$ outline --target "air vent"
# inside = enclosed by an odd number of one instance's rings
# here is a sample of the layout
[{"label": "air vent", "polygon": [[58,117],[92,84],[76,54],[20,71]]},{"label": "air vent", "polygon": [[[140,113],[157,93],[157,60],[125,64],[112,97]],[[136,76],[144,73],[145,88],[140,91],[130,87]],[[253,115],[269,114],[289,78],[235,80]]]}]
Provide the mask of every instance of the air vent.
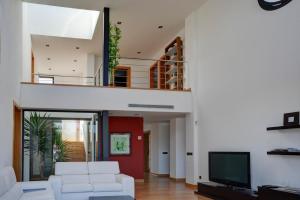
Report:
[{"label": "air vent", "polygon": [[128,107],[143,108],[152,108],[167,109],[174,109],[174,106],[172,105],[158,105],[142,104],[128,104]]}]

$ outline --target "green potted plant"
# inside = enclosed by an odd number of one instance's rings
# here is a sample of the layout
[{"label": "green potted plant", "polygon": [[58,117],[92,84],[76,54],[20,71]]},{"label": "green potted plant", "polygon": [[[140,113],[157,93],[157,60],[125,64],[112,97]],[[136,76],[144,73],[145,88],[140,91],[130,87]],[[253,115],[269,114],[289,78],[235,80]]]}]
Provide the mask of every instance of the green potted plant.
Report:
[{"label": "green potted plant", "polygon": [[112,86],[113,82],[113,76],[114,68],[119,65],[120,53],[119,54],[120,49],[119,48],[119,44],[121,37],[121,29],[116,25],[114,25],[110,24],[110,28],[109,45],[109,56],[110,54],[109,61],[109,81]]},{"label": "green potted plant", "polygon": [[68,143],[67,141],[62,139],[62,134],[61,129],[57,128],[55,128],[53,134],[53,161],[56,162],[64,162],[68,160],[68,151],[69,153]]},{"label": "green potted plant", "polygon": [[[49,117],[51,116],[46,113],[42,115],[36,112],[32,112],[30,115],[25,117],[24,122],[24,146],[25,152],[29,153],[31,159],[35,160],[35,161],[39,160],[39,175],[40,179],[45,179],[45,171],[46,167],[51,169],[50,174],[53,169],[53,162],[63,162],[68,160],[68,154],[69,150],[68,146],[68,142],[62,139],[62,135],[61,128],[53,126],[53,121]],[[53,158],[52,155],[52,150],[53,152]]]},{"label": "green potted plant", "polygon": [[32,160],[34,155],[35,156],[40,160],[39,171],[41,179],[45,178],[44,177],[44,171],[45,165],[46,153],[49,149],[49,145],[47,145],[51,140],[51,139],[47,133],[47,132],[51,127],[51,122],[48,118],[50,116],[46,114],[42,115],[36,112],[32,112],[29,117],[25,117],[24,122],[24,129],[25,133],[24,142],[24,147],[25,151],[29,151]]}]

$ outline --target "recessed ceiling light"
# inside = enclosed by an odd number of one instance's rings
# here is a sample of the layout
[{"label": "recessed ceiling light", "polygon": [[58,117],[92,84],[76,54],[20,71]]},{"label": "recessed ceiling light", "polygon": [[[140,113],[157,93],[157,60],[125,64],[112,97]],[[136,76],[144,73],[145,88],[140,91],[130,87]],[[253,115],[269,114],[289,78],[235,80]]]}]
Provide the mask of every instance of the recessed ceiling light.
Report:
[{"label": "recessed ceiling light", "polygon": [[123,23],[120,21],[118,21],[117,24],[120,25]]},{"label": "recessed ceiling light", "polygon": [[48,68],[49,71],[53,70],[51,69],[53,68]]},{"label": "recessed ceiling light", "polygon": [[141,54],[143,52],[138,51],[140,52],[137,52],[137,54]]},{"label": "recessed ceiling light", "polygon": [[76,58],[75,60],[74,58],[73,62],[77,62]]},{"label": "recessed ceiling light", "polygon": [[51,60],[51,58],[47,58],[47,60]]},{"label": "recessed ceiling light", "polygon": [[44,46],[49,47],[50,47],[50,44],[47,44]]},{"label": "recessed ceiling light", "polygon": [[162,29],[163,27],[161,24],[159,27],[158,25],[158,29]]},{"label": "recessed ceiling light", "polygon": [[79,50],[81,48],[77,46],[76,49]]},{"label": "recessed ceiling light", "polygon": [[71,71],[75,72],[77,70],[74,69]]}]

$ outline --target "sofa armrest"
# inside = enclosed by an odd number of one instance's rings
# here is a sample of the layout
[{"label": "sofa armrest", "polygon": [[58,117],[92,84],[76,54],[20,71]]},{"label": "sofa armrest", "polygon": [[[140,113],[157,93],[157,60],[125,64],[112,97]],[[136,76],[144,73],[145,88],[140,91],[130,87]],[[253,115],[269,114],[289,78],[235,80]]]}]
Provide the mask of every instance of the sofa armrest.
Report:
[{"label": "sofa armrest", "polygon": [[135,185],[134,178],[130,176],[123,174],[120,174],[116,175],[116,178],[117,182],[122,184],[123,185],[123,189],[126,193],[134,198],[135,196]]},{"label": "sofa armrest", "polygon": [[21,186],[22,190],[32,190],[43,189],[47,189],[51,186],[50,185],[48,181],[29,181],[27,182],[19,182],[19,183]]},{"label": "sofa armrest", "polygon": [[60,200],[61,198],[61,192],[62,184],[62,180],[61,176],[57,176],[51,175],[53,176],[50,176],[48,180],[54,192],[56,200]]}]

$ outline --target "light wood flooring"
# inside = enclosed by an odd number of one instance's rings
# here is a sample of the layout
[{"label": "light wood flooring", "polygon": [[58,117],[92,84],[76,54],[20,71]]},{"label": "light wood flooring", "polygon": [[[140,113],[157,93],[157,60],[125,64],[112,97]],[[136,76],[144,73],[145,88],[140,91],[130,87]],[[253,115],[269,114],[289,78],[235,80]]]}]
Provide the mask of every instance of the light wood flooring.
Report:
[{"label": "light wood flooring", "polygon": [[210,199],[202,196],[196,195],[194,193],[194,189],[192,189],[186,186],[184,182],[177,182],[166,177],[159,177],[147,174],[145,176],[145,181],[144,183],[140,182],[136,183],[136,199],[139,200],[212,200]]}]

